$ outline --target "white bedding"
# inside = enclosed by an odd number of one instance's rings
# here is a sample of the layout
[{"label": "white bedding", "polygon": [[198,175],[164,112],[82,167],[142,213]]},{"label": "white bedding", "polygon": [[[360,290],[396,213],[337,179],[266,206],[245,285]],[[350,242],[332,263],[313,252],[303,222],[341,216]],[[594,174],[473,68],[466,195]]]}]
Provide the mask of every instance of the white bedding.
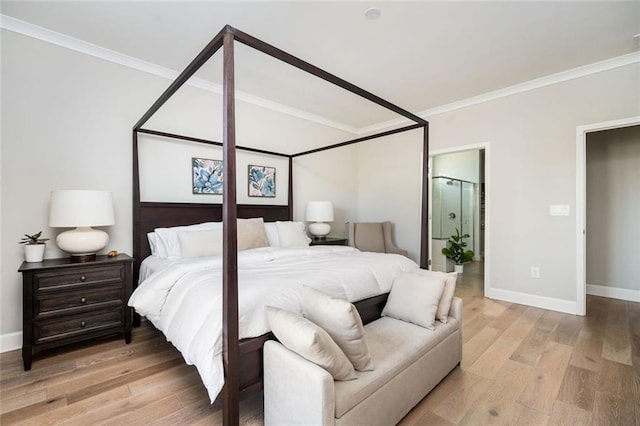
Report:
[{"label": "white bedding", "polygon": [[[259,336],[268,332],[263,306],[269,305],[300,313],[302,312],[299,291],[302,285],[313,287],[333,296],[353,302],[389,291],[394,278],[399,272],[419,267],[413,261],[400,255],[361,252],[351,247],[337,246],[313,246],[309,247],[282,248],[268,247],[238,252],[239,310],[239,339]],[[152,322],[182,354],[186,362],[196,366],[213,402],[223,386],[222,345],[221,335],[222,327],[222,277],[221,256],[173,260],[163,263],[153,259],[149,261],[150,267],[142,266],[146,277],[130,298],[129,305]]]}]

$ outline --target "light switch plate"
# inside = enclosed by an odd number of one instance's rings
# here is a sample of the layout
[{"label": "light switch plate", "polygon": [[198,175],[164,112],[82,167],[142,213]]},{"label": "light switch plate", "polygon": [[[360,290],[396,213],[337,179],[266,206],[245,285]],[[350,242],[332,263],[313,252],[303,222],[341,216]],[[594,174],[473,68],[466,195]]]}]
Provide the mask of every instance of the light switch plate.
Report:
[{"label": "light switch plate", "polygon": [[550,216],[569,216],[570,214],[570,206],[568,205],[551,205],[550,208]]}]

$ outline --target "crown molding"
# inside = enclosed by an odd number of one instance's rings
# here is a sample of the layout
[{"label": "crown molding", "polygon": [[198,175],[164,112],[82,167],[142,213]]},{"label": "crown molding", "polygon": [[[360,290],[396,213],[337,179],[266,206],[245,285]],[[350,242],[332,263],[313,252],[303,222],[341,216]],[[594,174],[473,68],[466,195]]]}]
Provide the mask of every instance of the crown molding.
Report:
[{"label": "crown molding", "polygon": [[[547,76],[483,94],[474,97],[432,108],[416,113],[420,117],[428,120],[430,117],[464,108],[533,90],[579,78],[605,71],[638,63],[640,63],[640,51],[629,54],[609,59]],[[389,128],[408,124],[410,121],[404,118],[400,118],[387,121],[359,129],[359,133],[367,134],[381,131]]]},{"label": "crown molding", "polygon": [[[62,47],[166,79],[173,80],[179,75],[178,71],[117,52],[2,14],[0,14],[0,28]],[[425,119],[437,115],[529,91],[640,62],[640,51],[628,54],[521,83],[466,99],[439,106],[416,113],[420,117]],[[373,134],[411,122],[403,117],[359,128],[352,126],[241,91],[236,91],[236,99],[251,104],[357,135]],[[220,85],[198,78],[191,78],[185,84],[221,95],[223,90]]]},{"label": "crown molding", "polygon": [[[175,70],[130,56],[63,34],[2,14],[0,14],[0,28],[62,47],[123,66],[170,80],[175,80],[180,73]],[[240,91],[236,91],[236,99],[251,104],[340,130],[354,134],[358,134],[358,129],[352,126],[276,102]],[[186,82],[187,85],[218,94],[222,96],[222,86],[200,78],[193,77]]]}]

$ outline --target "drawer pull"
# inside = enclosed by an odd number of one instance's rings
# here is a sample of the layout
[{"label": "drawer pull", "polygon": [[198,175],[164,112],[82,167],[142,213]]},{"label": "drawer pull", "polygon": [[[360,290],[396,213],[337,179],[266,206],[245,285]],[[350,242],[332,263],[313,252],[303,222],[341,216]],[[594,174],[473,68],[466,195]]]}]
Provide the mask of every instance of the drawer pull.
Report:
[{"label": "drawer pull", "polygon": [[81,321],[81,327],[85,327],[86,326],[86,322],[85,321]]},{"label": "drawer pull", "polygon": [[80,300],[80,302],[84,304],[85,302],[86,304],[86,298],[84,297],[83,296]]},{"label": "drawer pull", "polygon": [[80,278],[80,279],[82,282],[86,281],[86,276],[82,275]]}]

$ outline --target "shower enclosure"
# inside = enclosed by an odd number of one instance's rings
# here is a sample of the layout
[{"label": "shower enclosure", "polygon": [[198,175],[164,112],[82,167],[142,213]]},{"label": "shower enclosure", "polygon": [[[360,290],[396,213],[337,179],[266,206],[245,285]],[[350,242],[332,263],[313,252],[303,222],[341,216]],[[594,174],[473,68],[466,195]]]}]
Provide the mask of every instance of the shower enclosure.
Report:
[{"label": "shower enclosure", "polygon": [[456,234],[456,228],[460,230],[461,234],[469,234],[470,237],[464,240],[467,244],[467,249],[474,250],[474,233],[475,211],[477,184],[457,179],[441,176],[432,178],[432,234],[434,239],[446,239]]}]

